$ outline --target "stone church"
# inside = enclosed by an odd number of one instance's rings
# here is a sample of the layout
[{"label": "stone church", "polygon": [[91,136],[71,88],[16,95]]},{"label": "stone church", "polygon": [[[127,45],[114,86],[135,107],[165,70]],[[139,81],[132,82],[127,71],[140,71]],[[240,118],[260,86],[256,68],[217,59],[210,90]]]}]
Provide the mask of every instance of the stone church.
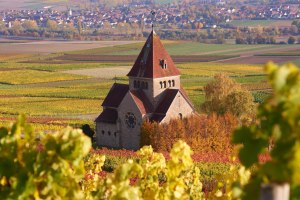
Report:
[{"label": "stone church", "polygon": [[178,118],[184,118],[196,112],[192,103],[181,86],[180,79],[180,73],[170,56],[164,47],[156,33],[152,31],[133,66],[127,75],[129,79],[129,84],[121,84],[115,83],[110,90],[102,105],[103,111],[96,119],[96,145],[114,148],[120,148],[136,150],[140,148],[140,131],[143,121],[147,119],[151,121],[155,121],[161,123],[168,123],[171,119]]}]

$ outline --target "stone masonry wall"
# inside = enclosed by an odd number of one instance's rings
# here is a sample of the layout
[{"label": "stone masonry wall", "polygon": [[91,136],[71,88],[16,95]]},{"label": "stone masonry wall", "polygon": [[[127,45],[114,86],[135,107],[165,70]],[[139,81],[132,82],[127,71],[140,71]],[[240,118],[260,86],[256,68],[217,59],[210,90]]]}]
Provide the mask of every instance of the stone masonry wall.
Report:
[{"label": "stone masonry wall", "polygon": [[[121,138],[120,144],[122,148],[136,150],[140,148],[140,130],[143,120],[143,116],[133,99],[129,92],[128,92],[124,98],[118,109],[118,114],[120,122]],[[136,119],[136,124],[134,128],[129,128],[126,123],[125,121],[126,117],[126,114],[130,112],[134,114],[134,115]]]},{"label": "stone masonry wall", "polygon": [[190,105],[182,95],[180,92],[178,92],[167,113],[166,116],[161,123],[168,123],[171,119],[178,118],[182,117],[183,118],[190,116],[192,113],[193,115],[193,109]]},{"label": "stone masonry wall", "polygon": [[103,146],[113,148],[120,148],[119,141],[120,137],[120,133],[117,129],[117,125],[115,124],[105,123],[101,122],[97,122],[96,125],[96,142],[98,146]]}]

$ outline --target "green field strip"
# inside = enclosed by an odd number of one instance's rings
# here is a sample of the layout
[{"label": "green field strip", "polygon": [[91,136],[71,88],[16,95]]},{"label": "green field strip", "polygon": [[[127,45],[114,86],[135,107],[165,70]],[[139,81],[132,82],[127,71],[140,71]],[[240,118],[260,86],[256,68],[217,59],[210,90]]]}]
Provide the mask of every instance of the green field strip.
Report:
[{"label": "green field strip", "polygon": [[[239,48],[243,46],[238,45],[222,44],[223,45],[215,44],[206,44],[194,42],[184,42],[180,43],[173,43],[165,45],[166,48],[170,55],[188,55],[200,53],[204,53],[222,50],[227,50],[230,48]],[[138,55],[140,51],[138,48],[133,50],[131,49],[120,51],[115,51],[110,54],[112,55]]]},{"label": "green field strip", "polygon": [[[284,46],[282,45],[254,45],[256,46],[252,48],[247,48],[239,50],[226,51],[228,52],[221,54],[224,55],[234,55],[242,53],[251,53],[255,54],[257,51],[266,50],[280,49]],[[251,47],[251,45],[247,45],[249,46]]]},{"label": "green field strip", "polygon": [[[290,50],[278,52],[270,53],[258,54],[255,56],[300,56],[300,49],[296,49],[294,50]],[[299,47],[300,48],[299,44],[297,44]]]},{"label": "green field strip", "polygon": [[237,77],[233,79],[235,80],[239,83],[255,83],[265,81],[268,79],[266,78],[268,77],[264,76],[258,75],[260,76],[253,76],[249,77],[251,76]]},{"label": "green field strip", "polygon": [[103,47],[91,49],[85,50],[71,51],[65,52],[68,54],[76,54],[93,55],[110,55],[115,52],[120,52],[133,50],[140,51],[144,44],[144,42],[137,42],[135,43],[127,44],[111,46],[107,47]]},{"label": "green field strip", "polygon": [[[237,54],[241,52],[250,52],[259,50],[263,50],[276,48],[280,48],[282,46],[280,45],[246,45],[224,44],[206,44],[194,42],[193,43],[189,42],[184,42],[186,43],[181,43],[169,44],[165,46],[170,55],[220,55]],[[130,50],[131,49],[119,51],[114,51],[108,54],[115,55],[138,55],[140,51],[140,49],[136,48],[138,49]]]},{"label": "green field strip", "polygon": [[0,63],[0,71],[3,71],[3,69],[7,70],[8,69],[14,70],[18,69],[22,70],[20,69],[26,69],[28,66],[28,64],[26,63],[9,62],[8,62],[2,62],[4,63]]},{"label": "green field strip", "polygon": [[[166,42],[165,46],[170,55],[211,55],[209,54],[215,55],[226,55],[243,53],[248,52],[254,52],[260,50],[264,50],[276,48],[281,48],[282,45],[246,45],[224,44],[207,44],[195,42],[180,42],[174,41],[176,42]],[[94,49],[85,50],[68,52],[70,54],[97,55],[138,55],[144,43],[140,42],[139,43],[111,46],[113,47],[105,47]]]}]

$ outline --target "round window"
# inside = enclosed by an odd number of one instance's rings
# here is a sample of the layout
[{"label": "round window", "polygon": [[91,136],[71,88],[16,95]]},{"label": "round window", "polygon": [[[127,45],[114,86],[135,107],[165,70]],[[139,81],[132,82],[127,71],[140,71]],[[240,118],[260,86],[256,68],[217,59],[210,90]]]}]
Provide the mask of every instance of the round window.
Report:
[{"label": "round window", "polygon": [[134,128],[136,124],[136,118],[133,113],[129,112],[125,115],[125,122],[128,128]]}]

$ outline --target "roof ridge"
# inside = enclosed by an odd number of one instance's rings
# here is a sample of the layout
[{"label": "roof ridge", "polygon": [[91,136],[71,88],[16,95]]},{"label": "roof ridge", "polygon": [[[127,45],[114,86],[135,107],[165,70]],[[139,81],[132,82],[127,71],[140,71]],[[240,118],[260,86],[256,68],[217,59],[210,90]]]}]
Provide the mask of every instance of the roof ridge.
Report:
[{"label": "roof ridge", "polygon": [[185,99],[190,106],[191,106],[194,111],[195,111],[195,108],[192,102],[186,92],[182,86],[181,85],[179,91],[182,95],[184,99],[185,97]]},{"label": "roof ridge", "polygon": [[[166,114],[170,108],[170,107],[172,104],[178,92],[180,92],[180,90],[178,89],[171,89],[169,88],[164,91],[164,95],[160,102],[159,103],[154,112],[154,114]],[[171,94],[166,94],[170,91],[176,91],[175,93]],[[163,107],[166,106],[168,107]],[[170,99],[171,97],[171,101]]]},{"label": "roof ridge", "polygon": [[103,101],[102,106],[108,107],[112,107],[117,108],[120,104],[123,99],[128,91],[129,91],[129,86],[128,84],[124,84],[114,83],[110,90],[109,91],[107,95]]},{"label": "roof ridge", "polygon": [[119,85],[128,86],[128,84],[122,83],[114,83],[113,86],[115,85]]}]

